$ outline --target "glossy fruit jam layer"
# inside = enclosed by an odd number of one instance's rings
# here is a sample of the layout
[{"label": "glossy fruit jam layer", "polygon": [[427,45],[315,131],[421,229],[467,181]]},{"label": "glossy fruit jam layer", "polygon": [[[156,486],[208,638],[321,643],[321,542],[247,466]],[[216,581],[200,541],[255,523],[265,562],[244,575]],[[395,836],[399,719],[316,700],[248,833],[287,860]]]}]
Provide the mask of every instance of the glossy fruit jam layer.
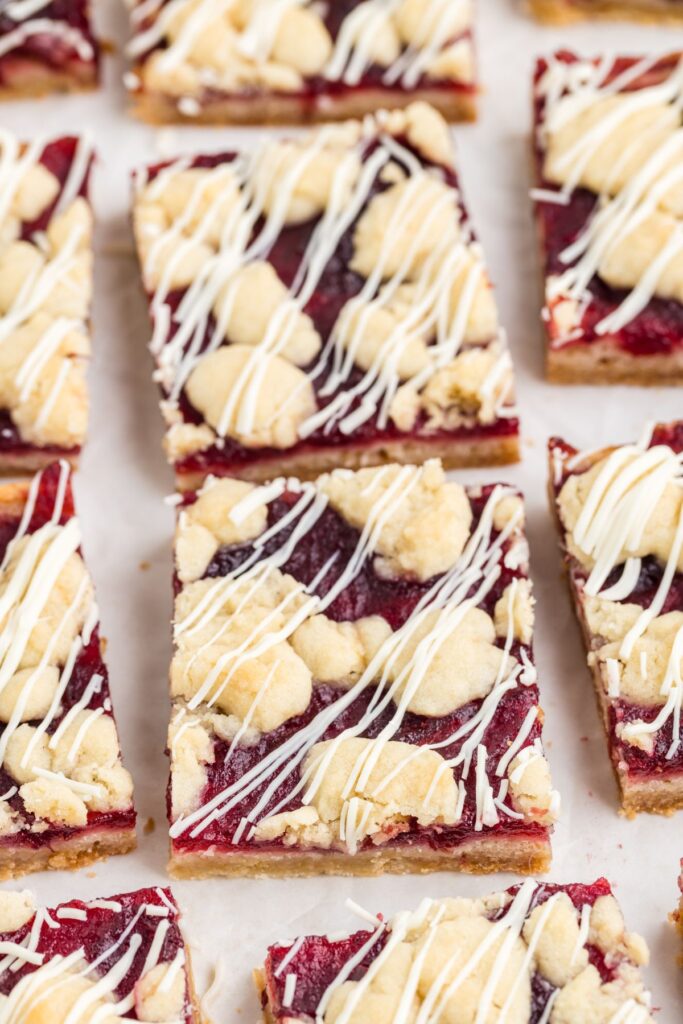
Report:
[{"label": "glossy fruit jam layer", "polygon": [[[20,42],[0,56],[0,86],[29,87],[36,64],[55,72],[73,75],[82,80],[96,80],[99,63],[99,47],[93,33],[89,15],[90,5],[89,0],[53,0],[31,16],[16,20],[0,4],[0,40],[34,22],[41,23],[48,21],[55,24],[54,31],[46,30],[42,24],[36,24],[36,31],[22,33]],[[77,34],[78,44],[74,43],[73,33]],[[87,55],[86,50],[89,45],[92,56]]]},{"label": "glossy fruit jam layer", "polygon": [[[372,64],[363,73],[356,84],[348,84],[342,81],[332,81],[321,75],[307,77],[301,89],[287,91],[282,94],[300,101],[302,108],[302,121],[305,117],[306,109],[318,106],[321,100],[340,98],[362,93],[368,90],[392,93],[403,91],[411,94],[427,89],[445,93],[476,94],[478,88],[474,83],[431,78],[423,74],[408,88],[402,86],[400,80],[392,86],[384,81],[387,69]],[[333,41],[338,38],[343,22],[361,4],[362,0],[334,0],[334,3],[320,5],[319,12]],[[229,93],[207,88],[199,99],[200,105],[209,107],[212,102],[220,102],[227,97],[246,100],[273,91],[247,86],[238,93]],[[140,33],[150,27],[156,19],[156,7],[149,18],[142,18],[136,27]],[[454,44],[462,40],[473,41],[472,31],[466,31],[448,40],[444,40],[444,45]],[[140,60],[141,65],[151,52],[151,48]],[[138,0],[139,7],[145,0]],[[163,0],[163,6],[171,0]]]},{"label": "glossy fruit jam layer", "polygon": [[[308,936],[298,941],[294,955],[290,957],[291,946],[287,944],[269,947],[265,966],[265,989],[263,995],[263,1003],[276,1022],[291,1020],[310,1022],[317,1020],[316,1011],[326,990],[334,983],[343,969],[371,938],[372,931],[362,930],[340,940],[325,936]],[[611,895],[611,887],[605,879],[599,879],[591,885],[578,884],[563,886],[540,883],[531,901],[530,912],[559,891],[566,893],[579,913],[584,905],[592,906],[599,897]],[[532,1000],[529,1024],[538,1024],[542,1020],[547,1020],[547,1007],[555,989],[545,978],[535,973],[532,979]],[[387,930],[382,933],[349,975],[349,981],[360,981],[383,949],[388,937]],[[597,947],[589,943],[585,946],[590,963],[594,965],[605,983],[615,978],[617,963],[610,965]],[[296,975],[296,984],[291,1006],[283,1007],[287,974]],[[506,911],[503,909],[489,918],[494,921],[504,917]],[[507,891],[513,896],[519,889],[515,886]],[[288,962],[282,967],[285,957]]]},{"label": "glossy fruit jam layer", "polygon": [[[369,559],[354,581],[324,612],[335,621],[348,621],[371,615],[382,615],[394,630],[403,625],[433,582],[394,581],[378,578]],[[208,781],[200,801],[204,804],[230,787],[284,742],[311,722],[318,713],[336,703],[345,693],[331,685],[315,685],[308,710],[265,735],[253,746],[238,746],[227,761],[228,745],[216,739],[214,764],[207,767]],[[318,594],[321,598],[334,583],[357,545],[359,533],[329,507],[281,569],[301,582],[309,584],[334,552],[338,559]],[[500,814],[500,824],[475,832],[475,786],[473,769],[466,780],[467,796],[462,817],[457,825],[425,828],[409,822],[382,847],[421,845],[437,850],[454,848],[471,839],[492,837],[501,838],[546,837],[548,830]],[[255,850],[253,841],[232,842],[242,819],[274,780],[269,776],[242,802],[211,823],[194,838],[189,830],[173,841],[174,854],[203,852],[212,847],[235,853]],[[520,685],[505,694],[481,741],[487,746],[489,775],[494,779],[496,765],[517,734],[530,708],[539,705],[538,687]],[[444,741],[474,717],[483,702],[475,700],[447,716],[434,719],[406,712],[392,739],[419,745]],[[332,739],[358,722],[365,713],[376,691],[371,685],[335,719],[320,740]],[[242,564],[254,550],[250,544],[221,549],[207,569],[206,577],[222,577]],[[523,576],[501,564],[501,573],[481,607],[492,615],[495,603],[512,580]],[[298,767],[278,785],[261,817],[287,797],[301,777]],[[269,505],[269,527],[281,519],[295,503],[296,495],[289,492]],[[393,703],[362,732],[364,736],[374,739],[389,722],[395,709]],[[471,497],[474,529],[493,487]],[[458,756],[466,737],[438,748],[444,758]],[[279,842],[258,844],[258,852],[271,848],[283,853],[290,849]],[[300,794],[285,803],[282,811],[300,806]],[[291,526],[278,533],[277,547],[285,543]],[[537,720],[530,734],[529,743],[542,734]],[[519,644],[512,645],[511,654],[519,659]],[[266,558],[270,550],[266,544],[263,554]]]},{"label": "glossy fruit jam layer", "polygon": [[[111,994],[115,1000],[125,999],[145,971],[145,963],[155,941],[161,941],[156,962],[170,964],[184,944],[178,921],[178,910],[170,889],[146,888],[138,891],[109,897],[105,900],[86,902],[73,900],[49,910],[51,924],[43,924],[36,944],[30,947],[44,956],[44,963],[57,956],[65,957],[80,949],[87,964],[97,964],[95,977],[102,977],[115,967],[132,942],[139,943],[129,969]],[[22,959],[17,970],[6,970],[0,973],[0,994],[8,995],[21,979],[36,970],[36,965],[25,964]],[[0,933],[0,941],[24,945],[31,932],[33,919],[16,932]],[[182,1024],[190,1024],[193,1020],[190,995],[187,991]],[[86,915],[85,921],[60,916],[60,910],[75,910]]]},{"label": "glossy fruit jam layer", "polygon": [[[436,430],[428,426],[426,417],[422,415],[410,431],[400,431],[390,422],[381,427],[376,414],[349,433],[342,432],[337,422],[318,429],[305,440],[287,449],[287,456],[304,455],[321,451],[379,447],[384,443],[426,439],[437,441],[481,440],[519,435],[519,423],[515,417],[501,418],[486,426],[469,418],[463,425],[447,430]],[[362,209],[339,241],[321,276],[314,294],[303,310],[311,318],[322,340],[323,349],[344,306],[361,291],[366,279],[351,269],[355,225],[362,214]],[[222,443],[178,461],[175,467],[180,474],[204,473],[227,474],[255,462],[272,462],[275,467],[284,454],[281,449],[245,446],[226,437]],[[308,245],[319,222],[318,218],[302,224],[285,227],[269,251],[268,259],[288,289],[294,283]],[[323,362],[318,355],[303,371],[309,373],[316,367],[316,375],[311,381],[319,409],[330,405],[339,393],[351,391],[365,375],[361,369],[354,367],[342,385],[329,395],[323,393],[332,370],[333,352]],[[204,420],[183,389],[178,403],[184,422],[199,424]],[[195,159],[194,167],[215,167],[234,158],[234,154],[224,153]],[[197,353],[205,350],[214,332],[215,320],[209,316],[202,344],[197,349]],[[186,291],[178,290],[170,294],[166,301],[173,314],[178,307]],[[450,169],[439,168],[445,180],[457,193],[459,180]],[[369,193],[367,202],[389,186],[377,179]],[[168,339],[169,344],[180,326],[173,317]],[[356,410],[362,402],[357,395],[349,405],[347,414]],[[149,169],[150,181],[167,165],[162,164]],[[436,167],[411,149],[424,167]],[[252,238],[257,236],[264,225],[260,220],[255,226]],[[368,145],[366,156],[377,146],[372,140]],[[411,150],[407,140],[401,137],[400,144]],[[461,207],[463,223],[468,223],[465,210]],[[185,348],[195,344],[194,335]]]},{"label": "glossy fruit jam layer", "polygon": [[[678,350],[683,343],[683,303],[654,296],[642,311],[617,332],[610,332],[610,340],[631,356],[668,355]],[[597,206],[598,196],[583,188],[576,188],[566,204],[536,201],[536,211],[544,253],[546,278],[564,272],[569,265],[561,260],[562,252],[583,234]],[[600,322],[616,310],[629,293],[612,287],[595,275],[587,287],[590,299],[576,327],[576,337],[571,340],[555,337],[556,332],[552,320],[548,326],[551,343],[556,342],[562,349],[603,341],[605,337],[596,330]],[[544,179],[543,172],[544,152],[539,143],[539,131],[544,115],[544,99],[537,94],[535,99],[536,157],[536,185],[543,190],[560,192],[559,186]],[[667,78],[677,63],[670,57],[665,57],[634,82],[633,88],[649,87]],[[636,58],[616,60],[609,80],[636,63]],[[537,84],[548,67],[547,60],[538,60],[535,78]],[[577,55],[563,51],[555,57],[570,64],[578,60]]]},{"label": "glossy fruit jam layer", "polygon": [[[86,828],[71,828],[40,822],[38,832],[30,830],[37,820],[25,809],[18,792],[18,783],[0,764],[0,794],[20,816],[23,825],[21,831],[0,838],[0,858],[4,848],[18,848],[40,849],[76,835],[82,837],[83,833],[134,829],[136,816],[132,806],[129,810],[112,812],[90,812]],[[103,659],[98,626],[89,640],[77,656],[59,710],[47,728],[47,734],[52,735],[69,711],[81,698],[94,676],[99,675],[103,681],[97,692],[93,693],[87,706],[88,710],[105,706],[105,713],[110,713],[110,698],[107,666]],[[54,463],[43,472],[34,510],[26,533],[33,533],[52,519],[60,476],[60,467]],[[17,532],[20,518],[4,515],[0,504],[0,562],[4,556],[7,546]],[[74,514],[73,496],[70,480],[66,490],[60,524],[66,523]],[[30,725],[37,726],[39,721],[30,721]],[[5,727],[0,723],[0,736]],[[4,796],[15,789],[13,796]]]},{"label": "glossy fruit jam layer", "polygon": [[[657,717],[662,708],[639,705],[618,698],[611,699],[609,711],[608,736],[613,759],[616,764],[626,765],[630,775],[637,777],[683,773],[683,743],[672,756],[668,756],[674,739],[674,720],[672,715],[653,736],[654,744],[651,753],[621,741],[617,733],[623,725],[639,720],[652,723]],[[665,566],[651,555],[642,559],[639,577],[633,589],[623,603],[636,604],[645,609],[651,605],[663,577]],[[667,444],[676,452],[683,451],[683,420],[667,424],[658,424],[653,433],[650,445]],[[683,573],[676,571],[659,614],[683,610]],[[573,559],[566,555],[573,588],[578,602],[588,573]],[[551,448],[560,448],[565,456],[570,458],[578,453],[576,449],[554,438],[550,442]],[[603,590],[615,584],[623,574],[623,564],[615,568],[605,582]],[[565,472],[561,480],[554,485],[557,495],[571,472]]]},{"label": "glossy fruit jam layer", "polygon": [[[64,136],[47,143],[40,156],[39,162],[57,178],[60,184],[60,190],[53,201],[42,212],[37,220],[21,222],[19,238],[23,241],[32,241],[35,235],[46,230],[56,210],[62,193],[78,155],[79,141],[76,136]],[[64,449],[53,446],[37,446],[25,441],[14,423],[8,410],[0,408],[0,462],[33,457],[39,452],[47,458],[72,457],[78,454],[79,448]],[[85,174],[78,190],[77,195],[88,200],[90,180],[94,159],[94,155],[90,160]]]}]

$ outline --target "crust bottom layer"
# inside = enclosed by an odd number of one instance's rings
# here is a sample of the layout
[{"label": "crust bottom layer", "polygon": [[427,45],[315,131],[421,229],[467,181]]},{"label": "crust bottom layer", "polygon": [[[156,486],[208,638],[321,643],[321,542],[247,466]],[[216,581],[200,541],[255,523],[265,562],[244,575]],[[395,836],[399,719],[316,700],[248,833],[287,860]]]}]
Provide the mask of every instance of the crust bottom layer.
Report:
[{"label": "crust bottom layer", "polygon": [[199,108],[195,115],[188,116],[179,111],[176,100],[172,97],[154,93],[141,93],[133,97],[131,113],[140,120],[153,124],[301,125],[363,117],[382,108],[394,109],[405,107],[418,100],[427,102],[434,107],[450,122],[473,121],[477,118],[477,93],[424,88],[408,92],[401,89],[364,89],[345,95],[318,98],[316,105],[305,105],[299,97],[274,94],[265,96],[227,97]]},{"label": "crust bottom layer", "polygon": [[44,870],[71,870],[78,869],[113,855],[120,855],[128,853],[135,849],[137,844],[135,828],[126,829],[93,831],[64,840],[55,842],[43,848],[30,849],[5,845],[0,849],[0,881],[18,878],[24,875]]},{"label": "crust bottom layer", "polygon": [[91,76],[77,76],[36,63],[35,68],[30,74],[23,72],[21,83],[10,85],[0,85],[0,101],[9,101],[40,98],[51,94],[87,92],[96,89],[98,85],[97,73],[94,67]]},{"label": "crust bottom layer", "polygon": [[192,854],[172,855],[168,867],[170,875],[177,879],[224,877],[306,877],[326,875],[357,876],[376,876],[382,874],[424,874],[439,871],[458,871],[473,874],[485,874],[497,872],[514,872],[524,874],[545,873],[550,867],[551,851],[549,839],[491,839],[483,838],[465,842],[457,848],[447,852],[418,847],[377,849],[358,853],[354,856],[337,853],[306,852],[296,853],[255,853],[242,854],[214,852]]},{"label": "crust bottom layer", "polygon": [[640,386],[671,386],[683,384],[683,350],[664,355],[631,355],[618,345],[616,340],[608,337],[603,340],[582,345],[569,345],[563,348],[548,348],[546,356],[546,375],[549,382],[564,384],[622,384]]},{"label": "crust bottom layer", "polygon": [[683,6],[679,5],[679,10],[674,10],[671,3],[660,3],[655,0],[529,0],[529,9],[536,18],[548,24],[565,25],[590,18],[621,20],[628,19],[646,23],[681,25],[683,21]]},{"label": "crust bottom layer", "polygon": [[[446,469],[503,465],[520,461],[519,436],[509,435],[504,437],[465,441],[442,439],[435,441],[422,440],[385,443],[376,447],[327,451],[290,456],[283,452],[282,458],[247,465],[238,469],[231,467],[223,474],[259,483],[272,479],[276,476],[295,476],[303,480],[314,479],[321,474],[337,468],[357,469],[390,463],[419,464],[430,458],[440,458]],[[207,473],[192,472],[176,474],[176,486],[182,491],[195,490],[200,487]]]}]

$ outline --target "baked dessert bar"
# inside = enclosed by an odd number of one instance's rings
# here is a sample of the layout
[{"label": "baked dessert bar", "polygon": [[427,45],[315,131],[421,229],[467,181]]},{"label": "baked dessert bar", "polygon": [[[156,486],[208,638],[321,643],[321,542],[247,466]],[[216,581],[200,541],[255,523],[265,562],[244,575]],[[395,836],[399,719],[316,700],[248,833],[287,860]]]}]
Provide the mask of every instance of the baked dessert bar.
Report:
[{"label": "baked dessert bar", "polygon": [[0,129],[0,473],[27,472],[42,468],[61,456],[75,464],[86,435],[88,408],[86,366],[91,349],[88,324],[92,285],[92,213],[88,200],[89,177],[94,157],[90,144],[83,139],[66,137],[21,144],[10,133]]},{"label": "baked dessert bar", "polygon": [[26,483],[0,486],[0,878],[6,878],[45,868],[79,867],[110,854],[129,852],[136,844],[131,778],[121,764],[118,738],[112,711],[93,587],[82,557],[80,527],[74,511],[69,466],[65,462],[55,463]]},{"label": "baked dessert bar", "polygon": [[683,19],[683,0],[529,0],[529,5],[533,14],[542,21],[553,24],[566,24],[587,18],[633,19],[638,21],[662,24],[680,24]]},{"label": "baked dessert bar", "polygon": [[586,60],[564,51],[537,64],[535,80],[536,210],[545,276],[544,322],[547,335],[547,376],[553,381],[572,383],[670,384],[683,382],[683,122],[683,64],[680,53],[660,58],[612,58]]},{"label": "baked dessert bar", "polygon": [[311,483],[282,478],[261,486],[231,479],[209,479],[200,492],[181,498],[175,545],[175,648],[171,671],[173,716],[169,734],[171,871],[174,876],[354,874],[441,870],[544,870],[550,861],[549,833],[559,809],[541,739],[542,719],[532,651],[533,609],[521,496],[504,485],[468,489],[446,480],[439,462],[431,460],[421,467],[395,465],[358,471],[338,470]]},{"label": "baked dessert bar", "polygon": [[305,1024],[314,1020],[326,1024],[392,1024],[427,1021],[443,1022],[504,1021],[508,1024],[584,1024],[591,1022],[647,1024],[652,1021],[649,992],[644,987],[640,969],[650,956],[643,938],[626,931],[622,913],[605,878],[590,884],[554,885],[528,881],[482,899],[449,898],[423,901],[417,910],[400,912],[387,920],[378,916],[368,928],[346,936],[311,935],[270,947],[263,968],[255,973],[265,1024]]},{"label": "baked dessert bar", "polygon": [[561,533],[565,564],[578,618],[581,623],[624,811],[630,815],[642,811],[668,813],[683,806],[683,775],[681,651],[683,636],[683,422],[649,428],[639,443],[583,453],[556,438],[550,441],[551,497]]},{"label": "baked dessert bar", "polygon": [[448,466],[505,462],[519,458],[518,422],[512,400],[511,364],[482,256],[461,201],[449,131],[440,115],[424,103],[406,109],[315,130],[295,140],[267,139],[251,154],[224,153],[161,164],[138,175],[134,216],[136,239],[153,323],[152,350],[163,395],[162,408],[167,425],[166,450],[181,488],[197,487],[208,473],[263,480],[279,475],[314,476],[328,469],[441,456]]},{"label": "baked dessert bar", "polygon": [[81,90],[96,87],[99,76],[100,51],[91,22],[90,0],[5,0],[0,6],[0,100],[39,96],[51,92]]},{"label": "baked dessert bar", "polygon": [[146,0],[130,0],[133,35],[127,51],[134,65],[124,78],[133,99],[133,113],[147,121],[252,124],[310,122],[363,116],[382,107],[401,107],[416,99],[427,100],[450,120],[475,119],[477,91],[473,34],[474,0],[350,0],[321,4],[311,0]]},{"label": "baked dessert bar", "polygon": [[31,892],[0,891],[0,1017],[9,1024],[122,1024],[129,1020],[170,1024],[202,1024],[193,989],[188,952],[180,929],[178,909],[170,889],[149,888],[90,902],[75,899],[51,909],[36,908]]}]

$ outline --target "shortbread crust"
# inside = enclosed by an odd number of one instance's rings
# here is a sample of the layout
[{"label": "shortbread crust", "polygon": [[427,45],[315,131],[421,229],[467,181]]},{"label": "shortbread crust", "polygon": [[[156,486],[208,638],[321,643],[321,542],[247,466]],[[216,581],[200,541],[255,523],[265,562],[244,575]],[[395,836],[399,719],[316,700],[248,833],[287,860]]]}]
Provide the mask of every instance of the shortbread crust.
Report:
[{"label": "shortbread crust", "polygon": [[473,35],[474,0],[357,0],[323,7],[308,0],[283,5],[274,0],[177,0],[172,6],[163,0],[152,7],[139,0],[130,3],[133,35],[127,49],[133,65],[124,78],[135,115],[150,123],[259,124],[297,124],[362,117],[384,107],[401,107],[417,99],[433,103],[448,120],[473,120],[476,116],[478,90]]},{"label": "shortbread crust", "polygon": [[535,200],[545,279],[544,320],[548,379],[565,383],[594,383],[669,384],[683,381],[683,253],[678,243],[683,213],[675,171],[683,169],[683,155],[675,146],[681,130],[680,103],[683,92],[683,61],[679,53],[653,59],[623,58],[583,59],[565,50],[537,63],[534,94]]},{"label": "shortbread crust", "polygon": [[[135,813],[132,801],[132,780],[121,764],[118,739],[112,712],[92,584],[80,552],[80,531],[74,511],[69,466],[65,462],[53,464],[28,483],[0,486],[0,606],[3,616],[11,616],[0,631],[6,650],[0,662],[0,782],[0,877],[9,879],[36,870],[80,867],[112,854],[125,853],[135,847]],[[31,628],[27,636],[17,627]]]},{"label": "shortbread crust", "polygon": [[350,934],[304,936],[269,947],[264,967],[253,972],[266,1024],[303,1024],[315,1019],[323,1024],[344,1024],[349,1021],[395,1024],[400,1020],[505,1020],[506,1024],[528,1024],[532,1021],[572,1024],[582,1021],[627,1021],[652,1024],[650,993],[645,988],[640,970],[650,957],[643,938],[627,931],[621,911],[605,878],[590,885],[558,885],[538,883],[530,879],[508,890],[479,899],[449,898],[423,901],[415,911],[403,911],[388,919],[363,910],[364,930]]},{"label": "shortbread crust", "polygon": [[[683,806],[683,757],[679,719],[681,698],[672,673],[676,671],[671,651],[683,610],[679,585],[680,574],[671,560],[676,558],[674,529],[677,513],[669,507],[679,499],[681,434],[679,423],[658,425],[636,445],[582,453],[556,438],[550,442],[550,498],[560,531],[568,580],[586,648],[624,812],[630,816],[640,812],[669,814]],[[635,528],[645,531],[619,553],[609,552],[600,516],[610,509],[614,544],[630,508]],[[585,554],[567,524],[567,516],[574,518],[581,507],[593,510],[583,518],[584,544],[593,545],[592,553]],[[640,489],[626,483],[630,466],[635,474],[641,467]],[[597,480],[600,468],[613,475],[609,486]],[[665,577],[666,565],[673,574],[668,588]],[[618,497],[620,485],[627,489]],[[578,504],[576,493],[584,496]]]},{"label": "shortbread crust", "polygon": [[306,479],[338,464],[354,467],[442,454],[447,466],[512,461],[518,454],[518,431],[510,359],[481,252],[461,203],[448,128],[437,112],[421,103],[406,109],[316,130],[297,140],[267,141],[252,154],[221,154],[160,165],[138,175],[134,219],[137,246],[153,322],[152,349],[167,427],[165,450],[183,490],[210,474],[264,480],[283,471]]},{"label": "shortbread crust", "polygon": [[63,1024],[67,1020],[81,1020],[82,1015],[113,1024],[125,1020],[154,1021],[163,1024],[203,1024],[193,984],[189,954],[179,924],[180,914],[170,889],[152,888],[87,902],[76,899],[49,909],[36,908],[31,892],[0,892],[0,933],[6,954],[0,963],[0,1013],[9,1014],[9,1019],[35,1024]]},{"label": "shortbread crust", "polygon": [[533,616],[521,498],[506,486],[467,490],[448,482],[434,459],[421,468],[397,465],[358,471],[338,470],[310,484],[282,478],[260,487],[239,480],[209,479],[198,494],[181,497],[176,542],[175,653],[170,676],[174,708],[170,734],[171,872],[174,876],[352,874],[444,870],[533,872],[548,867],[550,830],[558,809],[541,741],[542,720],[531,650]]},{"label": "shortbread crust", "polygon": [[92,213],[88,198],[90,173],[95,158],[90,143],[79,137],[61,137],[20,144],[8,131],[0,133],[0,421],[0,473],[26,473],[43,468],[59,457],[76,464],[86,436],[88,414],[87,367],[91,349],[89,323],[92,286]]},{"label": "shortbread crust", "polygon": [[591,18],[623,20],[628,19],[646,23],[679,25],[683,19],[683,5],[680,0],[528,0],[530,10],[538,19],[551,24],[564,25]]}]

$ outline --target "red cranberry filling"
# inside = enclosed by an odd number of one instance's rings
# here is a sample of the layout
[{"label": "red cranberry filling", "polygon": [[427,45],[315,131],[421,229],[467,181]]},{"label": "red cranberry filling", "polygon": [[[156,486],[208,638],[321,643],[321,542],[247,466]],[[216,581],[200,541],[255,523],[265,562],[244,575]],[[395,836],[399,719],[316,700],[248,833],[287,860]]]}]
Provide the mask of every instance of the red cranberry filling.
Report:
[{"label": "red cranberry filling", "polygon": [[[90,697],[88,708],[94,709],[105,706],[110,700],[107,665],[102,658],[98,626],[88,642],[76,657],[71,675],[62,700],[60,710],[48,727],[47,734],[51,735],[71,708],[80,700],[94,676],[99,675],[102,679],[101,689]],[[43,472],[36,498],[34,511],[26,533],[34,533],[52,518],[60,476],[60,466],[54,463]],[[47,829],[34,833],[26,828],[15,834],[0,837],[0,846],[19,846],[37,849],[48,845],[55,840],[62,840],[77,833],[81,834],[83,829],[50,825]],[[105,812],[89,812],[87,830],[92,831],[128,829],[135,827],[136,812],[131,808],[125,811]],[[7,546],[18,530],[19,518],[11,518],[0,514],[0,561],[4,556]],[[60,524],[65,523],[74,516],[73,496],[70,482],[67,487]],[[31,826],[36,819],[25,809],[18,792],[6,800]],[[0,765],[0,793],[4,794],[17,786],[15,779]],[[5,727],[0,725],[0,736]],[[39,722],[29,722],[35,726]]]},{"label": "red cranberry filling", "polygon": [[[619,346],[633,356],[666,355],[675,351],[683,342],[683,305],[675,300],[667,300],[654,296],[644,310],[613,335]],[[577,188],[566,205],[540,201],[536,205],[536,213],[540,226],[544,249],[546,276],[557,275],[568,268],[560,258],[561,253],[583,233],[597,202],[597,196],[585,189]],[[577,325],[582,335],[562,343],[562,348],[602,341],[604,337],[596,332],[597,325],[620,306],[627,293],[608,285],[596,275],[588,285],[590,300]],[[665,57],[638,79],[636,85],[642,88],[667,77],[673,69],[671,58]],[[540,188],[555,191],[559,187],[543,178],[544,153],[537,141],[536,150],[536,173]],[[535,127],[538,133],[543,120],[545,100],[537,96],[535,100]],[[616,60],[609,79],[636,63],[636,58]],[[580,59],[573,53],[561,52],[554,56],[570,65]],[[536,85],[548,67],[548,61],[541,59],[537,65],[535,79]]]},{"label": "red cranberry filling", "polygon": [[[369,559],[349,587],[325,611],[334,621],[347,621],[370,615],[382,615],[395,630],[404,624],[434,580],[423,583],[406,580],[388,581],[377,576]],[[208,781],[201,799],[205,804],[231,786],[268,755],[339,699],[341,692],[331,685],[316,685],[307,711],[262,737],[256,745],[236,748],[227,763],[228,744],[215,739],[215,762],[207,767]],[[342,553],[318,594],[321,598],[334,583],[358,541],[359,533],[331,508],[327,509],[282,569],[302,583],[310,583],[334,551]],[[488,751],[488,769],[493,778],[496,766],[520,728],[530,708],[537,705],[540,697],[536,686],[519,686],[504,695],[482,739]],[[413,824],[386,842],[388,846],[428,845],[434,849],[452,849],[475,835],[475,792],[474,771],[470,771],[466,784],[468,798],[459,824],[428,829]],[[418,744],[442,742],[473,718],[483,702],[475,700],[444,718],[431,718],[406,713],[393,739]],[[175,852],[191,852],[218,845],[231,852],[243,852],[254,848],[247,840],[233,844],[232,839],[245,813],[245,806],[238,805],[209,824],[193,839],[188,831],[173,841]],[[207,569],[206,577],[220,577],[236,570],[254,550],[251,544],[220,549]],[[375,691],[369,686],[333,723],[320,739],[331,739],[357,723],[366,711]],[[485,834],[499,837],[546,836],[546,827],[522,823],[501,813],[499,824],[487,829]],[[480,606],[490,614],[508,583],[522,575],[505,567],[501,560],[501,574]],[[269,506],[268,527],[283,518],[297,497],[288,491]],[[301,775],[297,770],[271,794],[268,806],[273,808],[291,792]],[[471,498],[474,530],[484,507],[494,488],[490,485]],[[374,719],[364,735],[373,739],[392,718],[393,706]],[[438,749],[445,758],[457,757],[466,737]],[[269,778],[248,797],[248,806],[255,804],[273,780]],[[281,547],[292,528],[285,528],[272,543]],[[286,851],[282,841],[269,844],[258,843],[260,850],[266,847]],[[537,721],[530,734],[530,742],[541,736],[541,726]],[[295,797],[281,809],[291,810],[301,802]],[[519,659],[519,645],[513,644],[511,654]],[[263,557],[268,557],[269,545],[264,546]]]},{"label": "red cranberry filling", "polygon": [[[50,919],[59,926],[55,928],[43,925],[35,952],[44,954],[44,963],[57,956],[65,957],[82,948],[85,961],[91,964],[110,951],[100,962],[97,969],[98,976],[103,976],[117,964],[121,955],[128,947],[125,936],[134,935],[141,939],[129,969],[114,990],[113,995],[120,1000],[127,996],[144,973],[146,960],[154,942],[161,920],[169,923],[158,953],[158,963],[171,963],[184,944],[177,922],[177,910],[174,914],[169,905],[176,908],[172,893],[169,889],[148,888],[131,893],[110,897],[106,902],[119,903],[120,911],[104,907],[93,907],[79,900],[70,901],[61,907],[85,911],[88,917],[85,921],[58,917],[56,908],[50,911]],[[36,967],[23,962],[16,972],[8,970],[0,974],[0,993],[7,996],[24,976],[35,971]],[[30,934],[32,922],[28,923],[16,932],[0,934],[1,940],[23,944]],[[168,916],[148,915],[145,911],[146,906],[168,908]],[[183,1024],[190,1024],[193,1019],[189,1000],[186,996]],[[119,939],[124,945],[112,949]]]},{"label": "red cranberry filling", "polygon": [[18,68],[22,62],[37,63],[57,72],[66,70],[80,76],[96,74],[99,63],[99,48],[90,24],[88,0],[52,0],[33,17],[20,21],[10,17],[0,6],[0,39],[34,20],[45,20],[64,25],[69,29],[79,33],[84,43],[89,44],[94,55],[89,59],[63,34],[58,31],[37,31],[23,38],[19,44],[0,57],[0,85],[13,83]]},{"label": "red cranberry filling", "polygon": [[[291,945],[269,947],[265,968],[267,987],[266,1004],[275,1021],[282,1021],[293,1016],[304,1021],[315,1021],[317,1009],[326,990],[337,978],[344,967],[368,942],[373,933],[363,930],[342,939],[332,939],[326,936],[306,936],[290,958]],[[592,885],[577,884],[564,886],[540,883],[532,900],[530,911],[559,891],[566,893],[578,912],[585,905],[592,906],[598,898],[611,894],[611,887],[605,879],[599,879]],[[532,979],[532,999],[530,1024],[539,1024],[555,988],[544,978],[536,972]],[[387,940],[387,933],[383,932],[348,977],[352,981],[360,981],[381,952]],[[600,973],[603,983],[615,978],[617,963],[608,963],[603,953],[589,942],[586,947],[590,961]],[[283,1004],[287,974],[296,975],[296,987],[291,1005],[285,1008]],[[506,914],[504,909],[489,918],[497,921]],[[519,887],[515,886],[507,891],[514,896]],[[285,968],[281,966],[286,957],[287,961]]]},{"label": "red cranberry filling", "polygon": [[[375,415],[349,433],[343,433],[337,424],[319,428],[306,439],[287,449],[287,455],[297,456],[324,450],[380,446],[384,443],[417,439],[438,442],[506,437],[518,435],[519,423],[515,417],[500,418],[488,425],[473,423],[446,430],[436,430],[427,426],[427,417],[422,414],[410,431],[401,431],[390,421],[381,427]],[[342,236],[324,270],[314,294],[303,310],[311,317],[324,346],[344,305],[360,292],[365,280],[351,269],[355,221]],[[226,437],[220,444],[178,460],[176,467],[179,473],[228,474],[256,461],[276,465],[282,458],[282,449],[246,447]],[[290,288],[295,280],[308,244],[319,222],[317,218],[302,224],[284,228],[269,251],[268,259],[285,285]],[[316,365],[317,373],[311,381],[319,408],[329,406],[340,392],[349,392],[365,375],[361,369],[355,367],[340,388],[330,394],[322,394],[332,371],[332,355],[320,366],[317,359],[303,370],[310,372]],[[199,424],[204,420],[183,389],[179,399],[179,407],[184,421]],[[215,167],[234,158],[232,152],[197,157],[191,166],[206,168]],[[164,300],[174,315],[185,294],[185,290],[175,290]],[[457,176],[450,169],[439,167],[445,181],[457,192],[459,188]],[[210,316],[199,352],[205,351],[215,328],[215,321]],[[388,187],[377,180],[368,195],[368,200]],[[416,155],[425,166],[434,166],[413,150],[405,137],[399,142]],[[148,178],[152,181],[167,163],[150,168]],[[178,320],[172,319],[168,342],[172,341],[179,326]],[[348,411],[357,409],[362,399],[356,396]],[[263,225],[261,221],[255,225],[252,239],[258,235]],[[377,143],[371,141],[364,156],[371,154]],[[465,209],[460,207],[464,225],[469,223]],[[196,342],[194,338],[184,346],[184,352]]]}]

